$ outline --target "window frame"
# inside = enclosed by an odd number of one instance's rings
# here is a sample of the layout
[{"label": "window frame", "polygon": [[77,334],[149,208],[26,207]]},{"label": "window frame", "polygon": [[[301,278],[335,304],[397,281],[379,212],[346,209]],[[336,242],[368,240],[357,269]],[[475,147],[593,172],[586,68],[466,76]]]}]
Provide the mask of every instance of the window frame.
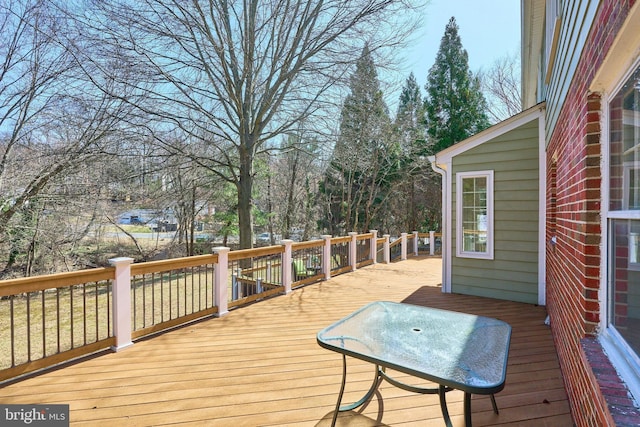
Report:
[{"label": "window frame", "polygon": [[[629,188],[629,175],[631,168],[624,164],[623,181],[623,209],[617,210],[611,210],[611,176],[610,169],[611,165],[610,134],[611,129],[610,118],[610,104],[630,77],[640,66],[640,57],[617,75],[615,86],[604,91],[601,104],[602,112],[601,128],[602,154],[602,179],[601,183],[602,197],[602,247],[601,268],[602,268],[600,293],[601,309],[599,339],[614,366],[623,379],[635,399],[640,400],[640,354],[631,348],[624,338],[617,330],[612,320],[614,314],[611,307],[614,286],[613,277],[615,270],[612,266],[612,254],[615,258],[614,247],[615,236],[611,228],[615,220],[640,220],[640,210],[629,209],[627,195]],[[635,266],[629,265],[629,270],[636,270]]]},{"label": "window frame", "polygon": [[[494,259],[494,170],[484,170],[482,171],[474,171],[460,172],[456,173],[456,256],[461,258]],[[487,187],[486,202],[487,217],[486,222],[487,234],[486,249],[484,252],[464,251],[463,220],[463,179],[486,178]]]}]

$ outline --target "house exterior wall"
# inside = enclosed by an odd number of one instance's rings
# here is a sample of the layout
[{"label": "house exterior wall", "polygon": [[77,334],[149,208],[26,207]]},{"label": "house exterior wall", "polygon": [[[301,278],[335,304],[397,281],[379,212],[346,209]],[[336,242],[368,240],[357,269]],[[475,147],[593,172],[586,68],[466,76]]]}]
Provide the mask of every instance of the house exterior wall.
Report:
[{"label": "house exterior wall", "polygon": [[[633,4],[634,0],[601,0],[587,33],[573,76],[569,79],[555,74],[552,79],[567,79],[549,86],[558,88],[558,93],[567,92],[564,96],[554,97],[552,89],[547,102],[549,114],[557,116],[547,130],[547,208],[546,235],[548,243],[546,257],[547,309],[575,421],[578,426],[638,425],[640,418],[627,393],[595,339],[603,311],[599,299],[601,279],[605,272],[601,271],[603,246],[600,213],[603,200],[601,192],[601,123],[602,115],[601,94],[589,92],[589,87]],[[575,22],[589,21],[590,8],[566,8],[567,12],[584,15],[570,18]],[[580,40],[567,39],[566,44],[579,44]]]},{"label": "house exterior wall", "polygon": [[539,179],[539,131],[538,120],[533,120],[452,158],[452,172],[454,179],[456,173],[486,170],[494,170],[494,259],[476,259],[456,256],[456,187],[452,185],[452,207],[451,211],[452,225],[452,249],[451,288],[452,292],[510,300],[534,304],[538,303],[538,281]]}]

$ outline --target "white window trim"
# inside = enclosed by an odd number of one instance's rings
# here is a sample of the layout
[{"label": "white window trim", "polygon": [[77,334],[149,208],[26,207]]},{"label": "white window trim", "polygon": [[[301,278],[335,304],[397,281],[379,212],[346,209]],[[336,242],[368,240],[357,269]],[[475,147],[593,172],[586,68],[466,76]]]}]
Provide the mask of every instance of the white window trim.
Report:
[{"label": "white window trim", "polygon": [[609,120],[610,112],[609,105],[612,99],[640,64],[640,57],[636,59],[632,65],[624,64],[624,69],[610,70],[610,73],[618,72],[615,86],[603,88],[601,107],[602,105],[601,134],[602,175],[601,186],[602,201],[601,208],[601,228],[602,232],[601,245],[601,272],[602,270],[599,297],[601,304],[601,308],[599,341],[618,373],[623,379],[636,402],[640,402],[640,357],[624,340],[614,327],[610,325],[611,279],[612,272],[609,263],[609,255],[612,244],[612,235],[609,231],[610,221],[616,219],[640,219],[640,211],[630,211],[626,210],[616,211],[609,211],[610,197],[610,168],[610,133]]},{"label": "white window trim", "polygon": [[[461,258],[494,259],[494,170],[462,172],[456,173],[456,256]],[[462,180],[465,178],[487,178],[487,243],[486,252],[473,252],[463,251],[462,200]]]}]

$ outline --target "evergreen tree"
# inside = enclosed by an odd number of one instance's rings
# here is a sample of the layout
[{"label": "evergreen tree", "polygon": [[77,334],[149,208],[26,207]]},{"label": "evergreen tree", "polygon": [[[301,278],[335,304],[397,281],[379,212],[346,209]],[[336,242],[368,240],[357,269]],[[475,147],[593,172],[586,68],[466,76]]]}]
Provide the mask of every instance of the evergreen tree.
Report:
[{"label": "evergreen tree", "polygon": [[341,113],[340,132],[325,179],[321,189],[327,198],[327,207],[326,224],[332,234],[354,231],[365,231],[379,223],[378,213],[384,205],[390,187],[398,170],[399,151],[397,142],[391,137],[392,129],[387,107],[384,102],[375,65],[367,45],[356,63],[356,69],[350,80],[350,93],[345,99]]},{"label": "evergreen tree", "polygon": [[413,73],[411,73],[407,79],[399,97],[399,104],[396,116],[396,129],[399,135],[403,150],[403,154],[413,157],[427,154],[426,139],[424,120],[424,108],[420,88]]},{"label": "evergreen tree", "polygon": [[487,113],[487,103],[481,91],[480,81],[469,69],[467,51],[463,48],[458,32],[459,28],[453,16],[446,27],[434,64],[429,71],[425,88],[427,93],[425,104],[428,136],[433,140],[433,153],[440,151],[486,128],[490,125]]},{"label": "evergreen tree", "polygon": [[427,224],[434,225],[427,218],[434,218],[434,211],[436,218],[440,213],[440,187],[439,176],[435,174],[424,158],[431,153],[426,136],[425,121],[423,103],[420,88],[412,73],[406,81],[399,98],[399,103],[395,123],[395,128],[402,147],[401,177],[395,187],[389,202],[388,218],[393,218],[394,223],[390,225],[390,229],[428,231]]}]

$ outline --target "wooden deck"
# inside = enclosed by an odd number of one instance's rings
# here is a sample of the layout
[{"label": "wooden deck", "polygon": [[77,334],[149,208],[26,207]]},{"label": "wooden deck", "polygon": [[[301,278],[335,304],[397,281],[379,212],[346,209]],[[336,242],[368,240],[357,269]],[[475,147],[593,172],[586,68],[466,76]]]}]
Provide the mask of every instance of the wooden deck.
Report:
[{"label": "wooden deck", "polygon": [[[118,353],[107,353],[0,388],[0,404],[70,404],[71,425],[150,426],[179,425],[226,426],[329,426],[340,385],[342,366],[341,356],[318,346],[315,336],[318,330],[369,302],[377,300],[398,301],[495,317],[507,321],[513,328],[506,386],[496,397],[501,414],[493,414],[488,396],[473,396],[472,407],[474,426],[573,426],[567,398],[549,328],[544,325],[546,314],[544,307],[460,295],[442,294],[440,287],[441,260],[437,258],[417,258],[388,265],[378,264],[236,310],[221,318],[213,318],[141,341]],[[362,411],[339,414],[338,426],[444,426],[437,396],[411,394],[383,382],[379,392]],[[349,359],[347,389],[342,403],[359,399],[373,380],[373,365]],[[463,426],[462,392],[453,391],[446,395],[454,426]],[[401,380],[418,384],[405,376],[397,375]]]}]

